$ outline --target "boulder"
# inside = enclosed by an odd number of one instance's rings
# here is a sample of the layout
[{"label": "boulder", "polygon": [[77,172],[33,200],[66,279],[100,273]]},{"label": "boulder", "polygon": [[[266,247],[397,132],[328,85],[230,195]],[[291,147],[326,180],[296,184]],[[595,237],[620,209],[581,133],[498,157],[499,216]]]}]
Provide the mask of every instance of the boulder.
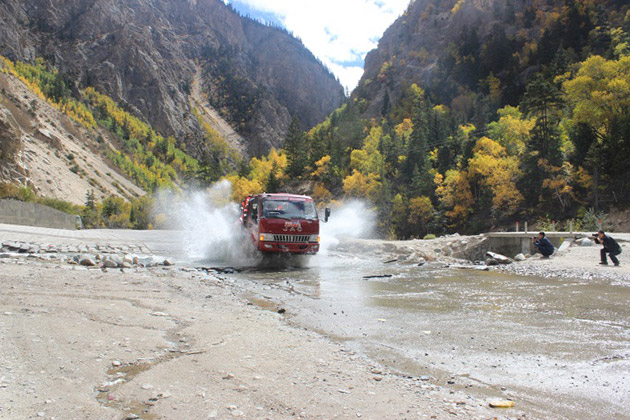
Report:
[{"label": "boulder", "polygon": [[594,241],[593,241],[589,238],[584,238],[579,241],[579,245],[582,246],[589,247],[594,245]]},{"label": "boulder", "polygon": [[[487,258],[486,261],[487,265],[508,264],[509,264],[513,261],[511,259],[503,255],[489,251],[485,253]],[[489,264],[487,260],[491,260],[491,262],[495,262],[493,264]]]},{"label": "boulder", "polygon": [[96,266],[96,263],[94,257],[90,256],[81,256],[79,260],[79,263],[81,266],[92,267]]},{"label": "boulder", "polygon": [[518,253],[514,258],[515,261],[525,261],[526,259],[525,255],[522,253]]},{"label": "boulder", "polygon": [[103,268],[117,268],[118,266],[118,264],[114,261],[110,259],[105,259],[102,265]]}]

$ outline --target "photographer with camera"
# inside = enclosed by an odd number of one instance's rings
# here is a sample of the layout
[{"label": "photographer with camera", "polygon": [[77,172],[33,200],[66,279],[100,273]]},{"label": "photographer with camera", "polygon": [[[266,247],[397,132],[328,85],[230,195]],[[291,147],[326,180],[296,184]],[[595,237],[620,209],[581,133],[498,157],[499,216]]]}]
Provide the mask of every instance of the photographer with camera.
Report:
[{"label": "photographer with camera", "polygon": [[612,262],[615,266],[619,266],[619,261],[617,257],[622,251],[618,243],[611,237],[605,234],[604,230],[600,230],[597,234],[593,234],[594,240],[597,244],[603,244],[603,247],[600,252],[601,258],[601,265],[608,265],[606,253],[608,253]]},{"label": "photographer with camera", "polygon": [[542,254],[543,258],[549,258],[550,254],[551,256],[555,250],[553,244],[545,237],[545,232],[541,232],[538,234],[538,238],[534,237],[533,236],[532,240],[538,251]]}]

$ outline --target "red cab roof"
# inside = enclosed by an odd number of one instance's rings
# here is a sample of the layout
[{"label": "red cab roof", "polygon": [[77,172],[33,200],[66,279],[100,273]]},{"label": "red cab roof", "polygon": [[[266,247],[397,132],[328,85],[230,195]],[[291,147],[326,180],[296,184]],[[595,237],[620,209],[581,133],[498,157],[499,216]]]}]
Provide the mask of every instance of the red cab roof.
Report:
[{"label": "red cab roof", "polygon": [[263,193],[261,194],[256,194],[251,197],[256,197],[276,199],[284,199],[306,201],[310,201],[313,199],[309,196],[286,193]]}]

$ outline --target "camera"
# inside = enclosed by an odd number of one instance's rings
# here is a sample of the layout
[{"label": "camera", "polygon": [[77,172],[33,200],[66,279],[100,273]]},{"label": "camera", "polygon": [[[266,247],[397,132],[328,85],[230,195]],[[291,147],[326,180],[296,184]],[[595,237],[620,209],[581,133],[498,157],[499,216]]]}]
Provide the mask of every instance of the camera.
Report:
[{"label": "camera", "polygon": [[598,233],[593,233],[591,236],[595,238],[599,237],[598,236]]}]

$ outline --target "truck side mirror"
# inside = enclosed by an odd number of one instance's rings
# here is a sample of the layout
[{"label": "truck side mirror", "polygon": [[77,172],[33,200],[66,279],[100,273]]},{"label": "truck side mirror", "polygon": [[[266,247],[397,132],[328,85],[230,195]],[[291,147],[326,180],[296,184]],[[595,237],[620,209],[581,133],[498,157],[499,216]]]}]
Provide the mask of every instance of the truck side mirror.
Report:
[{"label": "truck side mirror", "polygon": [[331,209],[329,208],[325,208],[325,211],[324,222],[328,222],[328,220],[331,214]]}]

